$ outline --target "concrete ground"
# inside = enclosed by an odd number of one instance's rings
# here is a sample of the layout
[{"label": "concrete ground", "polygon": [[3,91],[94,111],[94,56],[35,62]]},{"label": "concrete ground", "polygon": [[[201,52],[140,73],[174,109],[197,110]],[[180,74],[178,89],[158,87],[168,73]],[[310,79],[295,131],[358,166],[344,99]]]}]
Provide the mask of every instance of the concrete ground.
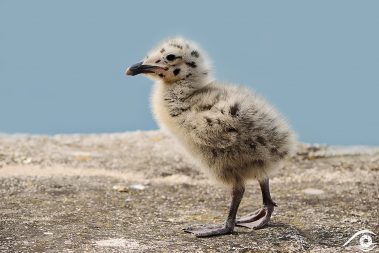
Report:
[{"label": "concrete ground", "polygon": [[[209,181],[204,174],[196,169],[187,158],[183,157],[171,139],[158,131],[98,135],[66,135],[54,136],[0,135],[0,252],[358,252],[359,237],[351,241],[347,247],[342,246],[353,234],[365,228],[379,235],[379,148],[355,147],[331,147],[299,145],[299,153],[284,165],[271,180],[272,195],[278,206],[268,227],[258,230],[237,227],[235,233],[225,236],[199,239],[182,231],[184,227],[195,224],[210,223],[223,223],[229,203],[229,193],[223,188]],[[249,213],[260,207],[261,197],[258,184],[253,181],[248,187],[239,211],[240,216]],[[379,244],[379,236],[371,238]],[[369,252],[379,252],[377,247]]]}]

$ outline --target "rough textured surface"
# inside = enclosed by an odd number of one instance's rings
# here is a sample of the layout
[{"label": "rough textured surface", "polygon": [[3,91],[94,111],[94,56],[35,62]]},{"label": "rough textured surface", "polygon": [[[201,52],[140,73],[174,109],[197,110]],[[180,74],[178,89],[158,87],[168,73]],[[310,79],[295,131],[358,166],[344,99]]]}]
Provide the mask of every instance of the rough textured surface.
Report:
[{"label": "rough textured surface", "polygon": [[[357,252],[358,239],[352,241],[348,248],[341,247],[354,233],[365,228],[379,234],[379,148],[345,148],[300,145],[298,154],[281,168],[272,180],[272,194],[279,207],[275,211],[270,226],[260,230],[250,230],[246,228],[237,228],[234,234],[220,237],[199,239],[190,234],[183,233],[181,229],[189,225],[206,222],[213,223],[223,223],[229,201],[227,191],[211,182],[178,152],[173,140],[158,131],[95,135],[30,136],[24,135],[0,136],[0,252],[183,252],[350,252]],[[257,183],[252,182],[248,187],[239,211],[240,215],[252,212],[261,205],[261,197]],[[379,242],[377,235],[374,241]]]}]

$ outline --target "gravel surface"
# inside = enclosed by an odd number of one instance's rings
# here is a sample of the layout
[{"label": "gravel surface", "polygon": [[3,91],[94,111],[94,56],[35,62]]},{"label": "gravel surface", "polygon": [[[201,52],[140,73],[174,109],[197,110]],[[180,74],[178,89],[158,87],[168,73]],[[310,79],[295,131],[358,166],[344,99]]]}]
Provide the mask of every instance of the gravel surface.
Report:
[{"label": "gravel surface", "polygon": [[[212,182],[185,157],[181,153],[173,140],[159,131],[110,134],[40,136],[28,135],[0,135],[0,252],[358,252],[359,237],[350,242],[347,248],[342,246],[353,234],[365,228],[379,234],[379,147],[333,147],[299,144],[298,154],[285,164],[284,168],[279,169],[271,181],[272,195],[278,206],[268,227],[260,230],[253,230],[238,227],[232,235],[199,239],[190,234],[182,233],[182,228],[195,224],[210,223],[223,223],[229,203],[229,193],[222,187]],[[257,182],[250,182],[239,211],[240,216],[260,208],[261,198]],[[379,243],[379,235],[372,240]],[[379,245],[372,252],[378,252]]]}]

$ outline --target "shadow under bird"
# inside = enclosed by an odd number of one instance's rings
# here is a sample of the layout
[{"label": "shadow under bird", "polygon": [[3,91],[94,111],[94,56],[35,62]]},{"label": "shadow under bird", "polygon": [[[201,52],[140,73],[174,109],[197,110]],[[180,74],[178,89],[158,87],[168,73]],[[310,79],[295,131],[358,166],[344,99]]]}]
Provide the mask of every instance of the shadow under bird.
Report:
[{"label": "shadow under bird", "polygon": [[[155,81],[152,96],[152,107],[155,117],[161,128],[165,130],[175,138],[202,169],[229,188],[231,192],[231,203],[225,223],[219,226],[213,225],[193,226],[183,230],[199,237],[205,237],[228,234],[232,233],[236,225],[258,229],[267,225],[276,205],[270,196],[269,181],[270,172],[281,166],[283,160],[293,154],[296,141],[293,133],[286,122],[273,107],[266,102],[263,98],[244,88],[215,81],[212,77],[211,67],[204,52],[194,42],[178,37],[165,40],[150,52],[142,61],[128,68],[125,74],[133,76],[139,74],[144,74]],[[258,180],[262,192],[263,206],[260,210],[248,216],[236,219],[237,211],[245,190],[245,183],[252,179]]]}]

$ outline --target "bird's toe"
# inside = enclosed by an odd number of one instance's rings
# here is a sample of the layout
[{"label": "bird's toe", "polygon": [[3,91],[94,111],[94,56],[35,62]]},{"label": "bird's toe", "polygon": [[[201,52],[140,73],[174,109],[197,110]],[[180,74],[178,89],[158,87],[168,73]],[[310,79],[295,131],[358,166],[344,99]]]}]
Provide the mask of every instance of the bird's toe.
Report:
[{"label": "bird's toe", "polygon": [[201,225],[199,226],[193,226],[183,229],[185,232],[194,234],[197,237],[207,237],[223,235],[232,233],[234,229],[232,228],[227,227],[223,225]]},{"label": "bird's toe", "polygon": [[260,229],[266,226],[270,220],[271,218],[272,213],[274,209],[273,206],[266,206],[256,212],[255,214],[243,217],[236,220],[236,225],[250,228],[255,229]]}]

